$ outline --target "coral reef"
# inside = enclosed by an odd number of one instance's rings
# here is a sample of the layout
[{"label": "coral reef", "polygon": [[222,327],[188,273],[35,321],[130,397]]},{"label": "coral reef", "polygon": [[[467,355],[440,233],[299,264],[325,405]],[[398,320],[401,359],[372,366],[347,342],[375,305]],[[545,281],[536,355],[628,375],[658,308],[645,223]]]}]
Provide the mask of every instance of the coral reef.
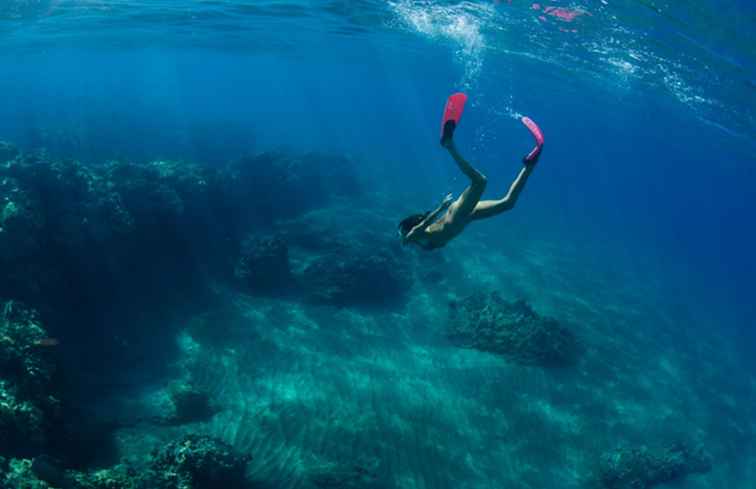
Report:
[{"label": "coral reef", "polygon": [[599,480],[602,486],[607,489],[649,489],[657,485],[670,482],[695,473],[707,473],[711,468],[711,458],[702,446],[693,447],[683,443],[678,443],[664,448],[650,449],[646,447],[632,448],[619,448],[604,454],[601,458],[598,475]]},{"label": "coral reef", "polygon": [[476,293],[460,301],[451,303],[447,333],[452,342],[459,346],[499,354],[521,364],[548,367],[568,366],[575,363],[579,351],[577,339],[570,331],[554,319],[541,317],[524,301],[509,302],[500,297],[498,293],[493,292],[489,294]]},{"label": "coral reef", "polygon": [[287,246],[283,239],[276,237],[266,237],[248,236],[242,243],[240,256],[234,270],[235,277],[244,284],[247,289],[256,293],[279,292],[290,286],[292,280]]},{"label": "coral reef", "polygon": [[190,434],[168,445],[155,454],[149,473],[152,489],[212,489],[221,487],[231,489],[239,489],[248,485],[245,476],[246,465],[250,458],[236,454],[231,446],[210,437]]},{"label": "coral reef", "polygon": [[0,301],[0,454],[15,456],[32,453],[44,445],[48,437],[49,425],[58,414],[59,401],[55,397],[51,383],[54,370],[54,364],[50,357],[49,345],[54,344],[40,324],[35,312],[14,301]]}]

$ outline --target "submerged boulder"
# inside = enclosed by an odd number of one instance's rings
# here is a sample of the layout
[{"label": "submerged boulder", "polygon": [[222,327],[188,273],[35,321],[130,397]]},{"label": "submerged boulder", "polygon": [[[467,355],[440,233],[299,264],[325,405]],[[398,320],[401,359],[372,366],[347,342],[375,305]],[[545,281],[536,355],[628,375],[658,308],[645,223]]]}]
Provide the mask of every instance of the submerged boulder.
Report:
[{"label": "submerged boulder", "polygon": [[155,454],[149,472],[150,487],[156,489],[241,489],[248,485],[245,476],[246,466],[250,458],[236,453],[230,445],[208,436],[190,434],[169,444]]},{"label": "submerged boulder", "polygon": [[649,489],[660,484],[665,484],[695,473],[707,473],[711,468],[712,463],[710,457],[703,447],[693,447],[686,444],[679,443],[663,448],[650,449],[646,447],[630,448],[619,448],[606,453],[601,457],[599,469],[599,481],[605,489]]},{"label": "submerged boulder", "polygon": [[403,300],[411,284],[411,277],[405,264],[387,250],[379,250],[371,252],[356,249],[335,253],[329,253],[314,260],[305,268],[301,277],[301,281],[308,298],[314,302],[339,306],[362,305],[383,305]]},{"label": "submerged boulder", "polygon": [[467,348],[472,348],[501,355],[521,364],[548,367],[569,366],[577,361],[578,345],[575,336],[555,319],[540,316],[524,301],[509,302],[501,298],[497,292],[488,294],[476,293],[460,301],[451,303],[447,335],[454,344]]}]

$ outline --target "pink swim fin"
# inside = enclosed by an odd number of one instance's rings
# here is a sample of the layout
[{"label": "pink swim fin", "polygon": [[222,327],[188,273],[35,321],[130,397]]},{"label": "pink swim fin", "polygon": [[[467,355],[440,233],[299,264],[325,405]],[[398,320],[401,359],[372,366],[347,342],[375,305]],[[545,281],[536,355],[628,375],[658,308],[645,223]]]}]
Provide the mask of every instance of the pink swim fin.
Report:
[{"label": "pink swim fin", "polygon": [[455,93],[448,98],[445,106],[441,123],[441,144],[445,145],[452,139],[454,131],[460,120],[468,97],[463,93]]},{"label": "pink swim fin", "polygon": [[533,164],[537,162],[544,144],[544,137],[542,132],[536,123],[528,117],[522,117],[521,121],[529,130],[533,136],[536,142],[536,146],[523,158],[523,163],[528,164]]}]

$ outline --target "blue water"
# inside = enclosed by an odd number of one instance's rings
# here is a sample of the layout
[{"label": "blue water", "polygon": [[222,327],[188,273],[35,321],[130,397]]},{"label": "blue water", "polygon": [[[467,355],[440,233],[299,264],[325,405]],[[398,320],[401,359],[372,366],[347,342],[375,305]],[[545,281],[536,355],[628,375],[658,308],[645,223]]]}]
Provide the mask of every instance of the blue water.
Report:
[{"label": "blue water", "polygon": [[[679,346],[689,355],[677,380],[694,377],[697,360],[717,366],[719,353],[730,370],[726,375],[743,397],[732,400],[736,406],[753,401],[756,345],[756,226],[756,43],[756,7],[749,1],[592,1],[574,2],[369,0],[205,1],[7,0],[0,8],[0,137],[28,150],[45,146],[51,154],[94,164],[112,159],[143,161],[170,159],[219,165],[249,153],[283,148],[290,152],[326,151],[349,155],[357,161],[368,192],[380,196],[358,201],[393,222],[410,213],[431,208],[448,192],[462,192],[467,182],[438,144],[438,123],[446,96],[464,90],[471,98],[456,137],[461,152],[488,177],[490,195],[505,192],[532,140],[518,120],[524,114],[537,121],[547,137],[544,153],[514,212],[476,225],[450,245],[450,256],[467,268],[468,278],[508,291],[507,273],[516,273],[532,299],[575,293],[597,305],[616,292],[617,308],[659,312],[680,337],[718,338],[725,350]],[[482,455],[469,440],[468,469],[434,477],[428,472],[412,472],[421,462],[395,463],[384,469],[383,480],[398,480],[396,487],[493,487],[518,480],[491,478],[500,459],[490,451]],[[686,482],[681,487],[753,487],[755,449],[751,443],[740,462],[710,476]],[[707,404],[706,392],[718,392],[718,385],[692,393],[689,402],[707,413],[695,419],[716,419],[718,404]],[[559,483],[561,474],[551,478],[522,475],[522,488]],[[752,410],[739,412],[739,430],[756,435]],[[425,425],[414,434],[457,444],[467,437],[444,438]],[[655,338],[657,322],[638,320],[639,337]],[[561,7],[576,15],[571,21],[545,11],[546,7]],[[529,253],[540,256],[531,267],[516,268],[518,260]],[[542,308],[559,313],[559,301],[543,298]],[[442,302],[446,291],[436,289],[428,300]],[[717,439],[714,425],[694,427]],[[467,426],[485,431],[468,412]],[[505,279],[484,276],[494,266]],[[485,261],[499,252],[508,259]],[[659,351],[675,351],[674,340]],[[496,369],[485,363],[481,375]],[[570,390],[569,378],[557,380]]]}]

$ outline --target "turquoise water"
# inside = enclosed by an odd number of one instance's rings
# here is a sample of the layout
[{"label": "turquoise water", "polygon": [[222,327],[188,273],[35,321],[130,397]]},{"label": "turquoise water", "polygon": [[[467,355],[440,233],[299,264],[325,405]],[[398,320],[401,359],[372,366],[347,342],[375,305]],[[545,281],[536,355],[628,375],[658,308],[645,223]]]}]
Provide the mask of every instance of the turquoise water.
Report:
[{"label": "turquoise water", "polygon": [[[69,457],[54,442],[11,457],[56,456],[61,467],[82,470],[128,461],[140,468],[152,450],[187,433],[209,434],[254,457],[247,467],[251,487],[487,488],[602,487],[595,475],[603,455],[621,447],[652,447],[681,441],[704,446],[711,457],[711,471],[678,479],[669,488],[751,488],[756,480],[756,343],[754,306],[756,175],[756,11],[750,2],[556,1],[179,1],[5,1],[0,9],[0,137],[28,153],[45,147],[51,161],[77,160],[86,170],[61,174],[74,181],[90,170],[89,184],[37,189],[46,217],[30,228],[47,237],[35,252],[2,255],[0,296],[37,308],[50,336],[69,424],[78,408],[107,422],[96,438],[110,449]],[[460,193],[468,183],[438,143],[439,117],[448,94],[465,91],[470,98],[455,138],[461,153],[488,177],[487,199],[503,196],[533,143],[519,117],[536,119],[546,137],[544,152],[514,211],[471,225],[443,250],[427,252],[399,246],[395,226],[403,217],[433,208],[447,192]],[[447,335],[450,303],[494,290],[507,300],[524,299],[541,316],[555,318],[575,335],[580,346],[578,360],[567,368],[549,368],[454,344]],[[369,302],[320,302],[288,285],[270,294],[229,279],[243,235],[283,237],[294,281],[308,280],[308,267],[324,258],[387,253],[406,280],[395,286],[369,271],[342,287],[370,296]],[[193,221],[211,207],[187,181],[206,183],[192,165],[223,172],[233,160],[278,150],[288,172],[283,185],[263,178],[271,159],[249,159],[255,189],[232,187],[251,204],[214,208],[207,221]],[[93,194],[113,188],[145,239],[94,239]],[[173,423],[154,422],[171,409],[171,393],[177,384],[191,385],[212,399],[212,415]],[[182,210],[169,226],[156,211],[171,184]],[[113,159],[134,166],[169,160],[144,174],[106,170]],[[18,276],[45,277],[27,291]]]}]

